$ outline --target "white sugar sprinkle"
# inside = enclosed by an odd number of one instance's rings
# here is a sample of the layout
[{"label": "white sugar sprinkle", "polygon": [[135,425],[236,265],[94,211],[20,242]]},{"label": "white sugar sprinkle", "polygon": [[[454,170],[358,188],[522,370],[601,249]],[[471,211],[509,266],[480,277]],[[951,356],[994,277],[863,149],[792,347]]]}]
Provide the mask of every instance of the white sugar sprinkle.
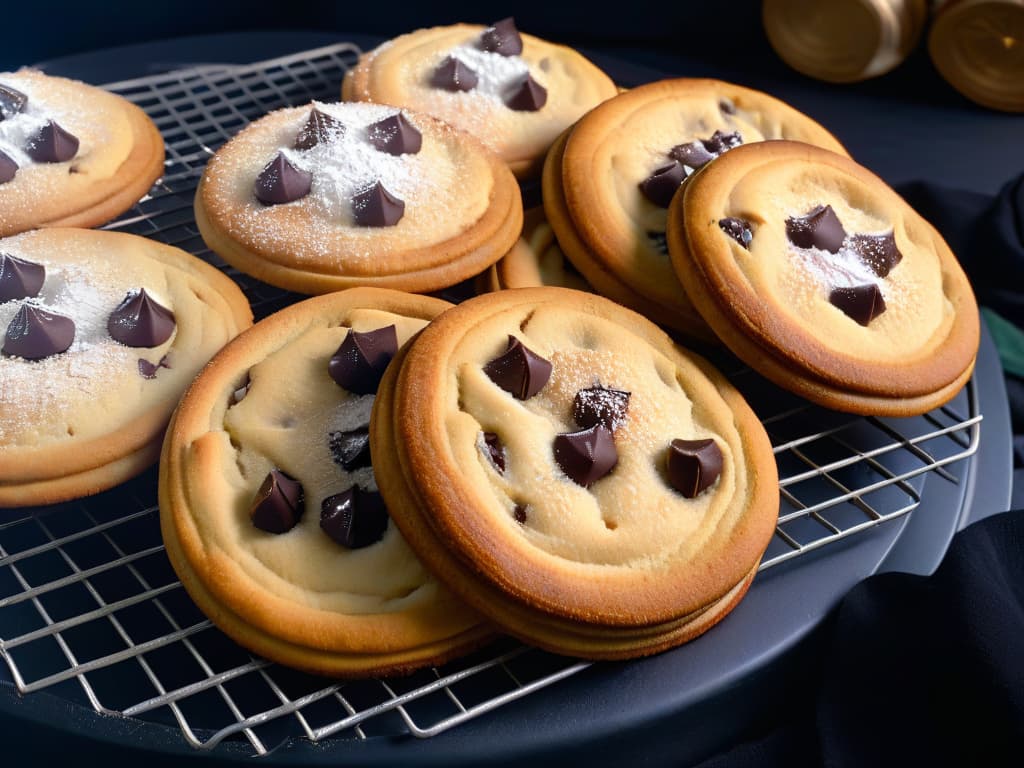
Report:
[{"label": "white sugar sprinkle", "polygon": [[473,45],[468,44],[456,47],[448,54],[460,61],[474,71],[478,78],[478,84],[467,95],[476,94],[486,96],[498,101],[503,101],[508,95],[508,91],[529,73],[529,67],[520,56],[504,56],[500,54],[479,49]]}]

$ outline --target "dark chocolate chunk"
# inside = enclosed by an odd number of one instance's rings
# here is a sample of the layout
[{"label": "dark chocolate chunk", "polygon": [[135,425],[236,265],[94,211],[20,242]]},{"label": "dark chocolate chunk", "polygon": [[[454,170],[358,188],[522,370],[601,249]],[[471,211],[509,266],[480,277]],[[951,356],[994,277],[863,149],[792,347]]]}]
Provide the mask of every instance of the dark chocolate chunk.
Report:
[{"label": "dark chocolate chunk", "polygon": [[311,191],[312,174],[296,167],[280,152],[263,169],[258,176],[254,185],[254,195],[264,205],[286,204],[305,197]]},{"label": "dark chocolate chunk", "polygon": [[74,322],[71,318],[44,310],[29,304],[23,304],[8,325],[2,350],[3,354],[33,360],[40,360],[66,351],[74,341],[76,331]]},{"label": "dark chocolate chunk", "polygon": [[296,136],[293,148],[297,150],[307,150],[321,143],[327,142],[334,138],[344,135],[346,129],[344,124],[335,118],[313,106],[306,122]]},{"label": "dark chocolate chunk", "polygon": [[447,56],[434,72],[430,84],[437,88],[453,92],[466,92],[475,88],[478,83],[478,77],[475,71],[455,56]]},{"label": "dark chocolate chunk", "polygon": [[736,112],[736,108],[733,102],[727,99],[722,99],[719,103],[719,108],[721,112],[727,115],[734,115]]},{"label": "dark chocolate chunk", "polygon": [[379,180],[374,185],[355,195],[352,199],[353,212],[355,221],[358,225],[375,227],[392,226],[398,223],[404,215],[405,203],[386,190]]},{"label": "dark chocolate chunk", "polygon": [[752,240],[752,231],[748,222],[742,219],[730,217],[719,220],[719,225],[722,230],[745,248],[749,249],[750,244]]},{"label": "dark chocolate chunk", "polygon": [[280,535],[290,530],[297,524],[303,513],[304,490],[299,482],[280,470],[275,469],[270,471],[251,502],[249,514],[253,525],[261,530]]},{"label": "dark chocolate chunk", "polygon": [[515,25],[513,17],[508,17],[494,23],[481,34],[480,46],[483,50],[499,54],[506,57],[520,54],[523,49],[522,39]]},{"label": "dark chocolate chunk", "polygon": [[713,438],[696,440],[672,439],[667,456],[667,472],[670,484],[687,498],[694,498],[715,482],[721,473],[723,464],[722,452]]},{"label": "dark chocolate chunk", "polygon": [[386,368],[398,350],[396,327],[391,325],[367,332],[359,332],[351,329],[328,363],[328,373],[335,382],[347,390],[356,394],[370,394],[375,393]]},{"label": "dark chocolate chunk", "polygon": [[159,369],[164,368],[170,369],[171,367],[167,362],[167,355],[164,355],[158,363],[153,363],[143,358],[138,359],[138,369],[140,374],[143,378],[150,379],[155,379]]},{"label": "dark chocolate chunk", "polygon": [[522,80],[510,88],[505,100],[506,106],[515,111],[538,111],[544,106],[547,100],[547,90],[541,85],[528,73]]},{"label": "dark chocolate chunk", "polygon": [[608,474],[619,462],[612,432],[601,425],[594,426],[577,432],[559,434],[554,439],[554,457],[556,462],[569,478],[581,486],[587,487]]},{"label": "dark chocolate chunk", "polygon": [[4,253],[0,253],[0,303],[15,299],[27,298],[37,296],[45,279],[45,267],[41,264],[32,262]]},{"label": "dark chocolate chunk", "polygon": [[324,499],[321,506],[320,527],[333,540],[340,545],[350,549],[364,548],[381,540],[388,525],[388,513],[381,495],[377,492],[364,490],[359,485]]},{"label": "dark chocolate chunk", "polygon": [[662,208],[668,208],[673,196],[687,175],[686,171],[681,163],[674,160],[671,164],[663,166],[657,169],[648,177],[639,184],[640,190],[649,201]]},{"label": "dark chocolate chunk", "polygon": [[573,403],[573,417],[579,427],[588,428],[598,424],[613,432],[623,423],[627,415],[631,393],[599,386],[578,390]]},{"label": "dark chocolate chunk", "polygon": [[688,143],[678,145],[669,150],[669,157],[676,160],[684,166],[688,167],[692,170],[697,170],[716,157],[713,152],[708,151],[702,142],[698,141]]},{"label": "dark chocolate chunk", "polygon": [[646,234],[653,247],[660,253],[666,256],[668,256],[667,237],[665,232],[647,231]]},{"label": "dark chocolate chunk", "polygon": [[28,96],[12,87],[0,84],[0,121],[9,119],[22,112],[28,100]]},{"label": "dark chocolate chunk", "polygon": [[394,115],[367,126],[367,139],[378,150],[396,156],[404,154],[415,154],[420,151],[422,143],[422,136],[419,130],[412,125],[402,113],[398,112]]},{"label": "dark chocolate chunk", "polygon": [[79,140],[51,119],[35,134],[28,139],[25,148],[26,153],[37,162],[61,162],[69,160],[75,156],[79,147]]},{"label": "dark chocolate chunk", "polygon": [[836,254],[840,249],[846,237],[846,233],[840,221],[830,205],[822,206],[818,205],[803,217],[795,217],[786,219],[786,229],[789,240],[796,246],[802,248],[808,248],[815,247]]},{"label": "dark chocolate chunk", "polygon": [[329,433],[328,438],[330,452],[335,463],[349,471],[372,466],[370,451],[370,441],[368,428],[358,428],[351,431],[338,431]]},{"label": "dark chocolate chunk", "polygon": [[138,292],[129,293],[108,318],[107,329],[111,338],[130,347],[154,347],[164,343],[173,334],[176,324],[174,314],[154,300],[142,287]]},{"label": "dark chocolate chunk", "polygon": [[501,388],[521,400],[529,399],[540,391],[549,379],[552,369],[551,363],[523,345],[519,339],[509,334],[507,349],[503,354],[487,363],[483,369],[487,376]]},{"label": "dark chocolate chunk", "polygon": [[483,437],[489,458],[499,473],[504,474],[506,467],[506,454],[505,449],[499,437],[496,433],[484,432]]},{"label": "dark chocolate chunk", "polygon": [[527,520],[527,507],[521,504],[517,504],[514,509],[513,512],[514,519],[521,524],[525,524]]},{"label": "dark chocolate chunk", "polygon": [[706,150],[716,156],[725,152],[742,144],[742,138],[738,132],[725,133],[720,130],[716,130],[710,138],[701,140]]},{"label": "dark chocolate chunk", "polygon": [[873,235],[855,234],[850,239],[850,244],[853,249],[863,261],[867,265],[880,277],[886,277],[894,266],[902,260],[902,254],[896,246],[893,232],[881,235]]},{"label": "dark chocolate chunk", "polygon": [[830,302],[862,326],[866,326],[875,318],[886,310],[884,299],[877,284],[873,283],[867,283],[857,286],[832,289],[829,295]]},{"label": "dark chocolate chunk", "polygon": [[17,163],[4,152],[0,150],[0,184],[6,183],[12,180],[15,176],[19,167]]}]

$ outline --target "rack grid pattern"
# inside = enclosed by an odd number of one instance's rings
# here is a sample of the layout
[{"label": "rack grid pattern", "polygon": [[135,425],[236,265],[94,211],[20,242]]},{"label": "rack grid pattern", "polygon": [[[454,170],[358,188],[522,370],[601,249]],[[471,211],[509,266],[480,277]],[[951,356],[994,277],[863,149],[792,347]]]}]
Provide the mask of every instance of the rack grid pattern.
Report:
[{"label": "rack grid pattern", "polygon": [[[115,714],[178,728],[191,746],[210,750],[227,739],[242,740],[252,754],[262,755],[290,739],[365,738],[403,733],[426,738],[585,670],[590,664],[503,640],[465,659],[404,678],[337,682],[299,673],[252,656],[223,636],[193,605],[170,567],[160,540],[155,468],[129,483],[89,499],[47,507],[8,511],[0,519],[0,653],[23,696],[46,689],[102,714]],[[925,482],[962,483],[965,460],[977,450],[981,423],[973,380],[951,404],[913,419],[863,418],[821,410],[781,391],[742,367],[729,373],[761,417],[771,437],[780,472],[781,511],[776,533],[761,567],[775,566],[907,514],[919,504]],[[192,198],[207,157],[244,125],[275,108],[337,99],[340,80],[360,52],[352,45],[340,44],[244,67],[206,66],[106,86],[146,109],[163,133],[167,148],[166,173],[144,200],[107,228],[141,234],[183,248],[225,270],[241,285],[259,318],[297,299],[227,267],[200,239],[192,214]]]}]

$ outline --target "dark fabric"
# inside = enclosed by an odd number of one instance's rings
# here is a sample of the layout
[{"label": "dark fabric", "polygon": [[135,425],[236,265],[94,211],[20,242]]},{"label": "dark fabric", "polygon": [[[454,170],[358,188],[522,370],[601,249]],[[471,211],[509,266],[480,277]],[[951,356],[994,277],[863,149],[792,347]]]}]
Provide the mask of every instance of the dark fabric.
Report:
[{"label": "dark fabric", "polygon": [[817,765],[841,768],[900,766],[1014,766],[1024,764],[1024,509],[988,518],[958,533],[937,572],[928,578],[906,574],[886,574],[866,579],[845,597],[827,623],[822,678],[815,702],[763,738],[739,746],[702,764],[702,768],[726,768]]}]

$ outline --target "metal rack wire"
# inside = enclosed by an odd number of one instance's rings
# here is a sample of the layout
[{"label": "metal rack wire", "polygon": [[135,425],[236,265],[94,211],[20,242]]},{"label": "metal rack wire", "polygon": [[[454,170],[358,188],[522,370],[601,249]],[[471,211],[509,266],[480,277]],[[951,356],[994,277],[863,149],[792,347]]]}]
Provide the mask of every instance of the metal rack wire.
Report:
[{"label": "metal rack wire", "polygon": [[[93,498],[47,507],[9,511],[0,525],[0,652],[21,695],[47,690],[94,710],[177,727],[191,746],[210,750],[227,739],[245,739],[257,756],[292,738],[367,738],[379,735],[431,736],[579,672],[590,665],[506,641],[452,664],[399,679],[335,682],[295,672],[249,655],[221,634],[192,604],[167,561],[159,534],[155,469],[131,482]],[[967,459],[978,449],[981,417],[973,381],[951,404],[912,420],[864,418],[824,411],[776,389],[745,369],[730,374],[766,424],[779,466],[782,507],[776,533],[761,568],[770,568],[909,513],[920,503],[924,482],[962,483]],[[192,252],[225,270],[241,285],[259,318],[297,298],[231,269],[205,248],[191,215],[194,190],[208,156],[249,121],[279,107],[337,98],[341,77],[359,53],[353,45],[341,44],[243,67],[201,67],[106,86],[145,108],[163,133],[167,148],[166,174],[147,197],[108,228],[145,235]]]}]

